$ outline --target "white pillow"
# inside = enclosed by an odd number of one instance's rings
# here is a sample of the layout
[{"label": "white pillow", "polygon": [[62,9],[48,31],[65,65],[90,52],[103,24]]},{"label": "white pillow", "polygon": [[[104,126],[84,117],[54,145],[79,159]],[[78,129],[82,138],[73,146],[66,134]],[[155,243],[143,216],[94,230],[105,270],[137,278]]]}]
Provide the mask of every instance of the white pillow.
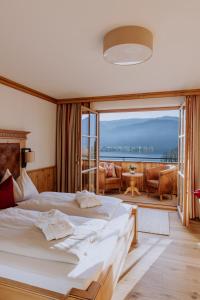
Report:
[{"label": "white pillow", "polygon": [[88,192],[88,191],[85,190],[81,192],[76,192],[75,199],[80,207],[81,208],[89,208],[93,207],[100,206],[102,205],[101,201],[97,199],[96,195],[93,193]]},{"label": "white pillow", "polygon": [[23,167],[20,177],[17,178],[17,182],[22,192],[23,198],[23,200],[27,200],[36,196],[39,194],[36,188],[31,179],[28,175],[25,169]]},{"label": "white pillow", "polygon": [[[13,188],[14,198],[15,202],[19,202],[23,200],[22,190],[21,192],[20,188],[14,178],[12,176],[13,181]],[[9,169],[7,169],[1,181],[1,183],[3,182],[11,176],[13,175],[10,173]]]}]

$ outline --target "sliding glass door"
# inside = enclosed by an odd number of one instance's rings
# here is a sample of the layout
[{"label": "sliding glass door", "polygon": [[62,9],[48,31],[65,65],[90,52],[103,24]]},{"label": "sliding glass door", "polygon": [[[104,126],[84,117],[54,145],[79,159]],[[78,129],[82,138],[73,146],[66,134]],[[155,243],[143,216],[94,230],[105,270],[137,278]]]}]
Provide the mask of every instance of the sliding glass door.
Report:
[{"label": "sliding glass door", "polygon": [[82,190],[86,190],[98,193],[98,156],[99,158],[98,151],[98,113],[86,107],[82,107],[82,114],[81,133],[82,131],[81,138],[81,154],[82,158],[81,165],[81,171],[82,183],[81,181]]},{"label": "sliding glass door", "polygon": [[183,223],[184,218],[184,214],[185,200],[184,202],[186,192],[185,181],[185,134],[186,118],[186,114],[185,105],[184,105],[180,108],[179,115],[179,161],[178,180],[178,210]]}]

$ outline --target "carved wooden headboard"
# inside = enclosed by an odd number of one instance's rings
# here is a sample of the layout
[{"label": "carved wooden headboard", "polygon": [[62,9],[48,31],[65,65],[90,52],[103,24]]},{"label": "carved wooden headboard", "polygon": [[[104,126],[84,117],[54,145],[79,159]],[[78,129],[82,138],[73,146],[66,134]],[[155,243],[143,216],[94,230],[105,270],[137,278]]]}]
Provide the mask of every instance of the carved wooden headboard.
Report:
[{"label": "carved wooden headboard", "polygon": [[16,178],[20,175],[20,143],[0,143],[0,179],[2,178],[7,168],[9,169],[15,179]]},{"label": "carved wooden headboard", "polygon": [[8,168],[14,177],[15,178],[16,178],[20,175],[21,165],[21,148],[22,148],[26,146],[26,139],[27,135],[29,132],[22,131],[6,130],[0,129],[0,179],[1,179],[5,172],[7,168]]}]

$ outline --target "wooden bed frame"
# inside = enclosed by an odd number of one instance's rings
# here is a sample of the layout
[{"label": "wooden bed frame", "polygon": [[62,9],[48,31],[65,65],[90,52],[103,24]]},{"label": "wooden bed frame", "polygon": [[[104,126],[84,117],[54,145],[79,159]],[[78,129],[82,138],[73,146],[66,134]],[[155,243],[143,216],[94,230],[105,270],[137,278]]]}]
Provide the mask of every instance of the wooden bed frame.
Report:
[{"label": "wooden bed frame", "polygon": [[[12,280],[5,278],[0,277],[0,300],[66,300],[110,300],[112,296],[115,285],[118,280],[120,276],[121,267],[121,263],[124,257],[120,261],[115,277],[113,273],[113,268],[115,263],[119,263],[119,261],[115,262],[108,269],[101,273],[97,281],[93,281],[90,285],[87,290],[83,290],[74,288],[73,287],[67,295],[62,294],[44,289],[33,286]],[[0,128],[0,143],[19,143],[20,147],[25,147],[26,139],[28,132],[19,131],[1,130]],[[136,245],[137,241],[137,221],[138,217],[137,210],[137,206],[133,206],[132,213],[131,217],[135,219],[134,222],[134,226],[131,231],[127,245],[131,244],[130,250]]]}]

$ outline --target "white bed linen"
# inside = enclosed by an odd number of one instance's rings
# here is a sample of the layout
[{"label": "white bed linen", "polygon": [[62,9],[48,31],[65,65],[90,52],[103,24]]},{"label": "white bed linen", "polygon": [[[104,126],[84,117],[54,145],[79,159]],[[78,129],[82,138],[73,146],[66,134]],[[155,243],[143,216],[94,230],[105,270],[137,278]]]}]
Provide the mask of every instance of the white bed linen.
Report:
[{"label": "white bed linen", "polygon": [[54,208],[58,209],[64,213],[71,215],[75,215],[84,217],[88,217],[109,220],[113,217],[119,206],[123,202],[119,199],[111,197],[96,195],[97,199],[103,204],[100,206],[89,208],[80,208],[75,199],[75,194],[71,193],[44,192],[33,198],[28,200],[24,201],[18,203],[19,207],[24,209],[42,211],[48,211]]},{"label": "white bed linen", "polygon": [[99,233],[106,225],[108,221],[97,219],[85,218],[72,216],[68,216],[69,220],[75,227],[73,235],[59,240],[47,241],[44,236],[41,230],[40,230],[34,225],[43,213],[39,212],[26,210],[14,207],[16,208],[10,208],[0,211],[0,250],[3,251],[21,255],[43,259],[65,262],[76,264],[87,255],[90,248],[97,238]]},{"label": "white bed linen", "polygon": [[65,214],[56,209],[52,209],[51,211],[45,212],[40,213],[40,215],[35,224],[35,226],[39,228],[43,233],[48,241],[56,239],[60,239],[68,236],[73,234],[75,230],[75,226],[70,222],[68,215]]},{"label": "white bed linen", "polygon": [[[115,262],[113,271],[115,276],[120,263],[121,267],[122,267],[133,236],[130,236],[134,222],[134,218],[129,218],[131,206],[122,204],[123,209],[118,210],[112,221],[109,222],[103,232],[100,240],[91,247],[89,255],[77,265],[65,263],[43,260],[26,257],[3,252],[0,252],[0,276],[29,284],[64,294],[70,291],[71,287],[79,288],[84,290],[89,286],[92,281],[97,280],[101,272],[107,269],[107,267]],[[112,226],[118,223],[118,228],[122,229],[118,233]]]}]

